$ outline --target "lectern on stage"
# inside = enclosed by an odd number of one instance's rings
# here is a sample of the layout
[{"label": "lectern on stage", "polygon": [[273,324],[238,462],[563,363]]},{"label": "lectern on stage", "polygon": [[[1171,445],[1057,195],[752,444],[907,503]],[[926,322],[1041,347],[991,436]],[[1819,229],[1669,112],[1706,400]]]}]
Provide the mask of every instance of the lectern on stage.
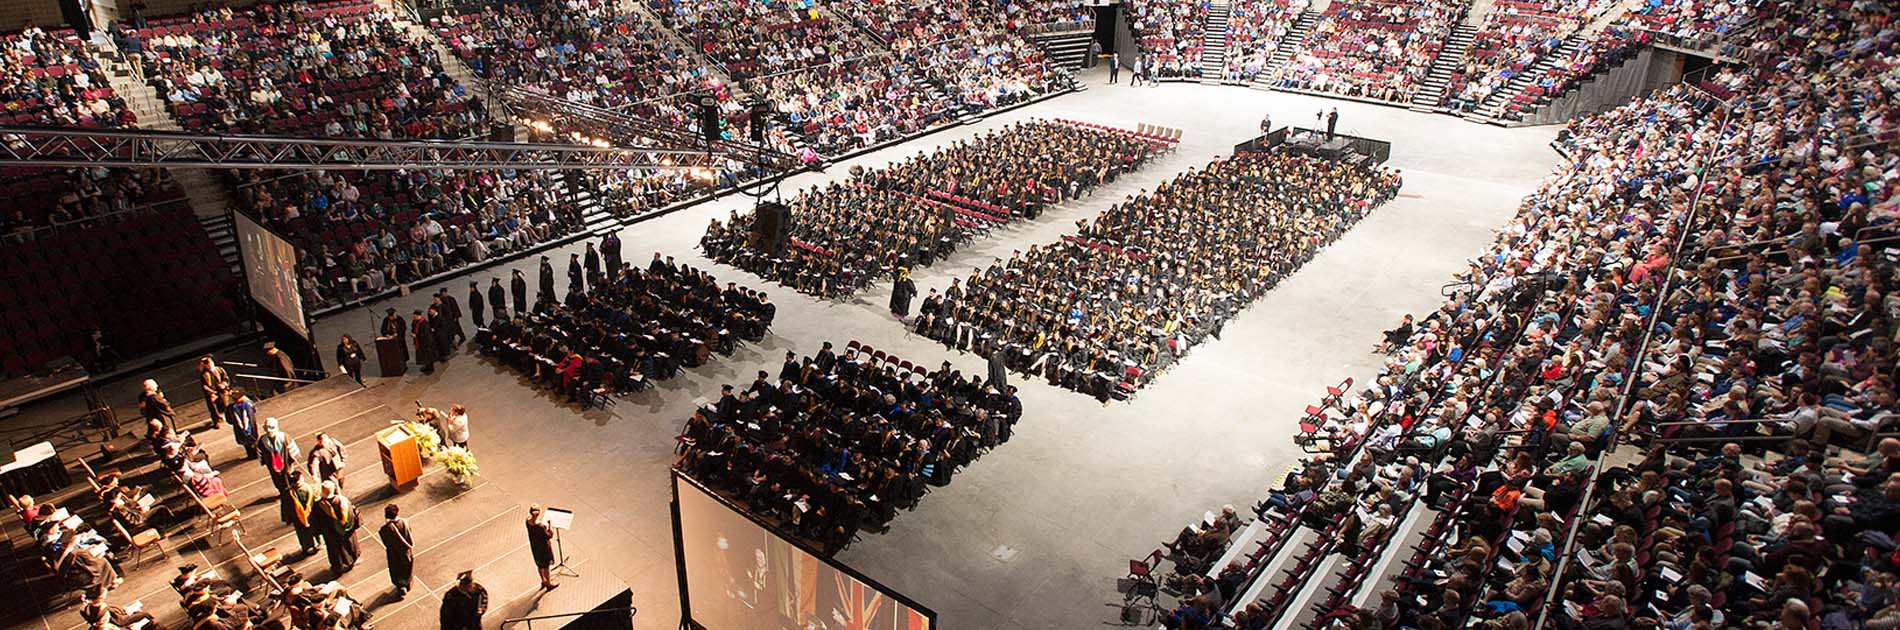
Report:
[{"label": "lectern on stage", "polygon": [[406,372],[405,348],[401,340],[393,336],[376,338],[375,343],[376,352],[381,377],[400,377]]},{"label": "lectern on stage", "polygon": [[421,462],[419,448],[414,435],[404,426],[397,425],[378,432],[376,436],[384,470],[388,476],[393,487],[399,491],[414,485],[421,474]]}]

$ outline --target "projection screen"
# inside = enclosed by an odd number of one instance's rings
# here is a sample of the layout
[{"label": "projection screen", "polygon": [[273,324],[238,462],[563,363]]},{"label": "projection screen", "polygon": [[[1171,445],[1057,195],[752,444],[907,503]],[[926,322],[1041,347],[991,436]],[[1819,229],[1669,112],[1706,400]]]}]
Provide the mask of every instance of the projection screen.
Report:
[{"label": "projection screen", "polygon": [[820,557],[743,514],[698,483],[674,471],[674,527],[678,545],[683,617],[695,627],[710,630],[804,630],[812,627],[845,630],[933,630],[936,614],[831,560]]},{"label": "projection screen", "polygon": [[248,290],[256,304],[304,337],[309,336],[297,280],[297,249],[287,241],[240,213],[233,213],[234,223],[248,283]]}]

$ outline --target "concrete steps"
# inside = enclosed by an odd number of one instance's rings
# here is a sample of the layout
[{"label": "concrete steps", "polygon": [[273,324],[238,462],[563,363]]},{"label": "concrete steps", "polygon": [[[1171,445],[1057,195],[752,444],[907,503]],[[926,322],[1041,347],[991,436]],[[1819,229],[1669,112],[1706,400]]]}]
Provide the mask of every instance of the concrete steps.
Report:
[{"label": "concrete steps", "polygon": [[1582,45],[1584,40],[1582,34],[1573,34],[1563,40],[1558,49],[1549,54],[1540,56],[1531,66],[1515,76],[1501,88],[1480,104],[1472,113],[1466,114],[1464,118],[1496,123],[1502,122],[1502,117],[1508,105],[1519,94],[1539,80],[1556,64],[1557,60],[1571,58]]},{"label": "concrete steps", "polygon": [[1444,101],[1452,76],[1461,69],[1473,43],[1478,27],[1466,21],[1454,27],[1439,54],[1432,64],[1426,77],[1420,83],[1411,100],[1411,109],[1418,111],[1437,111]]},{"label": "concrete steps", "polygon": [[1277,46],[1265,69],[1255,81],[1260,82],[1269,82],[1276,78],[1302,47],[1306,38],[1311,34],[1321,14],[1318,9],[1309,8],[1300,15]]},{"label": "concrete steps", "polygon": [[1203,23],[1203,42],[1201,58],[1201,75],[1204,80],[1218,80],[1224,75],[1226,54],[1228,43],[1231,6],[1225,3],[1211,4]]},{"label": "concrete steps", "polygon": [[[194,214],[204,224],[223,261],[235,272],[239,272],[241,263],[235,235],[231,233],[229,211],[236,205],[230,189],[212,170],[195,168],[174,168],[166,170],[184,192]],[[183,131],[153,87],[141,80],[138,70],[121,60],[108,60],[106,74],[114,92],[121,97],[138,117],[140,128],[163,131]]]},{"label": "concrete steps", "polygon": [[1089,52],[1093,39],[1093,31],[1089,30],[1038,34],[1026,36],[1029,41],[1042,49],[1056,67],[1073,71],[1081,68]]}]

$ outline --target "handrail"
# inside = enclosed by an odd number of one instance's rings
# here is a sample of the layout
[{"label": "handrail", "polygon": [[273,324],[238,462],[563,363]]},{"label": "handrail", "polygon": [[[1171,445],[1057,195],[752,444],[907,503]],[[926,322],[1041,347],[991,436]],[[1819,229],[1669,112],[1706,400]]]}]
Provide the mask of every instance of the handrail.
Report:
[{"label": "handrail", "polygon": [[601,608],[585,611],[510,618],[505,619],[499,624],[503,627],[516,623],[527,623],[531,629],[533,621],[550,619],[567,618],[606,613],[626,612],[630,617],[637,614],[637,607],[633,606]]},{"label": "handrail", "polygon": [[269,381],[275,381],[308,384],[316,383],[321,381],[304,379],[280,377],[253,374],[237,373],[233,373],[232,376],[237,377],[248,378]]},{"label": "handrail", "polygon": [[176,198],[144,204],[130,208],[80,218],[69,221],[33,227],[26,231],[0,234],[0,242],[24,243],[30,240],[38,240],[71,227],[77,226],[81,228],[93,227],[104,224],[108,220],[115,220],[155,211],[167,207],[181,204],[189,206],[191,200],[184,195]]},{"label": "handrail", "polygon": [[[1657,324],[1667,309],[1663,308],[1674,287],[1678,269],[1704,199],[1705,192],[1715,185],[1703,179],[1689,201],[1689,208],[1666,268],[1662,270],[1663,283],[1657,294],[1657,303],[1645,323],[1644,334],[1631,358],[1635,369],[1627,376],[1610,417],[1620,419],[1626,415],[1642,373],[1641,359],[1647,354],[1656,336]],[[1577,539],[1584,519],[1572,517],[1569,521],[1563,544],[1548,592],[1532,627],[1536,630],[1543,630],[1565,589],[1564,577],[1575,556]],[[1615,450],[1620,427],[1613,423],[1603,439],[1604,447],[1592,463],[1589,478],[1576,504],[1579,515],[1591,506],[1608,456]],[[1715,151],[1722,145],[1713,141],[1700,160],[1699,172],[1706,173],[1715,157]],[[1721,124],[1718,138],[1728,134],[1732,121],[1729,107],[1719,108]]]}]

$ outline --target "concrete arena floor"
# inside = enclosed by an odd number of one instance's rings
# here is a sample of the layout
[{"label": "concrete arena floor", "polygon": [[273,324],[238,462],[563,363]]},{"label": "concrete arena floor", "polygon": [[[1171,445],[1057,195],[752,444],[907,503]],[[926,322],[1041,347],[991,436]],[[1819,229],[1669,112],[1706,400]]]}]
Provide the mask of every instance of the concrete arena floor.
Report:
[{"label": "concrete arena floor", "polygon": [[[1141,556],[1205,510],[1260,500],[1267,482],[1301,454],[1290,440],[1303,407],[1346,376],[1365,383],[1380,363],[1367,349],[1404,314],[1436,307],[1440,286],[1477,254],[1557,159],[1548,147],[1555,128],[1506,129],[1396,108],[1215,85],[1108,86],[1100,68],[1087,76],[1092,88],[787,180],[785,194],[845,175],[851,165],[873,167],[1019,119],[1063,117],[1131,127],[1143,122],[1183,128],[1182,148],[1084,199],[1046,212],[1037,222],[1010,226],[931,268],[914,271],[920,290],[946,287],[949,278],[1029,244],[1049,242],[1074,229],[1073,222],[1222,154],[1257,133],[1260,116],[1310,127],[1315,110],[1338,106],[1341,132],[1393,141],[1392,165],[1405,171],[1401,197],[1381,208],[1225,328],[1223,339],[1204,345],[1128,403],[1104,407],[1084,396],[1017,377],[1026,412],[1011,442],[982,457],[910,512],[900,512],[887,534],[868,534],[836,558],[940,613],[941,626],[959,630],[1081,628],[1115,622],[1115,579],[1125,574],[1127,559]],[[705,259],[693,248],[708,220],[745,206],[749,198],[735,196],[633,226],[622,233],[625,258],[641,265],[656,251],[771,294],[780,311],[772,336],[606,409],[585,411],[556,403],[516,374],[463,352],[432,375],[411,374],[371,389],[390,407],[468,405],[488,492],[579,511],[567,548],[587,574],[609,573],[634,589],[639,628],[670,627],[679,616],[667,503],[674,439],[695,399],[715,392],[721,383],[743,384],[757,368],[775,369],[784,351],[815,352],[820,342],[857,339],[926,366],[948,359],[966,372],[982,370],[979,357],[957,354],[895,326],[885,308],[889,286],[878,286],[844,302],[821,302]],[[320,321],[315,329],[326,355],[340,333],[367,340],[386,305],[406,314],[437,287],[418,286],[414,294]],[[549,253],[559,270],[578,244]],[[474,275],[483,287],[508,269],[488,269]],[[447,283],[458,298],[466,293],[467,277]],[[534,259],[514,263],[532,276]],[[520,541],[495,540],[497,553]]]}]

